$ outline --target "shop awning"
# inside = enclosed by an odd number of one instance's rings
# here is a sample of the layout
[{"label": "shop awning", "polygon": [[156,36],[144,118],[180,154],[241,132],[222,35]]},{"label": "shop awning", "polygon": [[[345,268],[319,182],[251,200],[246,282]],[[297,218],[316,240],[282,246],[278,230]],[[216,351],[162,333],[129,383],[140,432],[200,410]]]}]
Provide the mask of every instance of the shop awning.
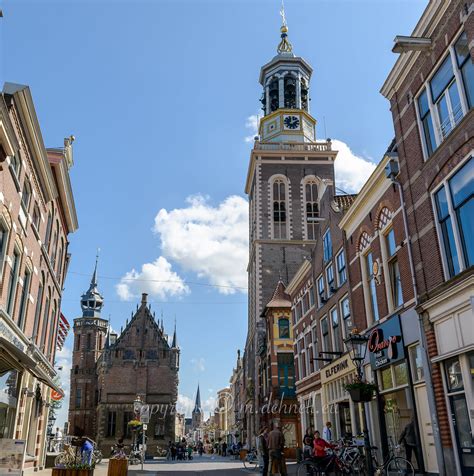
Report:
[{"label": "shop awning", "polygon": [[34,375],[39,380],[57,392],[64,396],[64,391],[57,385],[53,381],[42,369],[38,367],[37,362],[26,354],[20,349],[0,335],[0,352],[6,351],[7,355],[19,363],[23,369]]}]

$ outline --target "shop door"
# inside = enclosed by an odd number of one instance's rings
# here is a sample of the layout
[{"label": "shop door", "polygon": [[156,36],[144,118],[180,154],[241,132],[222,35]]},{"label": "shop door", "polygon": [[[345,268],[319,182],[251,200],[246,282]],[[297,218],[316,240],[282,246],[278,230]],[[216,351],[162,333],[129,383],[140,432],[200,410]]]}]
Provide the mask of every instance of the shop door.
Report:
[{"label": "shop door", "polygon": [[424,463],[425,465],[425,470],[430,473],[439,473],[436,455],[436,450],[434,442],[433,430],[428,403],[427,391],[425,385],[422,385],[415,387],[415,396],[417,408],[417,417],[419,425],[419,432],[422,446]]},{"label": "shop door", "polygon": [[458,394],[449,397],[451,409],[451,413],[456,440],[459,453],[462,475],[465,476],[470,476],[474,475],[474,448],[473,435],[470,423],[468,408],[464,394]]},{"label": "shop door", "polygon": [[338,404],[339,420],[339,425],[340,431],[339,438],[348,438],[352,436],[352,430],[350,410],[349,403],[347,402],[341,402]]}]

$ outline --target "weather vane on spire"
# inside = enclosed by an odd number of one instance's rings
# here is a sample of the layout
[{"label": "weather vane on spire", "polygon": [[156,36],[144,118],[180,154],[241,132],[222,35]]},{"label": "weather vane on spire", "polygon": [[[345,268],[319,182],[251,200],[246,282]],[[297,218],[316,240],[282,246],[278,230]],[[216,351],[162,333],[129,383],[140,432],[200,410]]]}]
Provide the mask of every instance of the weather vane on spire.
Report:
[{"label": "weather vane on spire", "polygon": [[281,40],[277,48],[278,53],[281,54],[288,53],[292,53],[292,47],[291,43],[287,40],[287,34],[288,30],[286,16],[284,6],[284,0],[282,0],[281,5],[280,14],[282,18],[282,25],[280,29],[281,33]]},{"label": "weather vane on spire", "polygon": [[284,4],[284,0],[282,0],[281,5],[280,14],[282,18],[282,25],[286,27],[287,25],[285,13]]}]

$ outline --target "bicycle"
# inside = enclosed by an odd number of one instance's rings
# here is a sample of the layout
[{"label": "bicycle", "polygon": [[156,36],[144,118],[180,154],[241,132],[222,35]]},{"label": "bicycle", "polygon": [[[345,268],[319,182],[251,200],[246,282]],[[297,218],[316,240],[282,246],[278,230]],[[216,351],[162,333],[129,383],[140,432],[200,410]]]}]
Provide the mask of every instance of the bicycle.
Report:
[{"label": "bicycle", "polygon": [[330,450],[326,457],[317,459],[313,458],[306,458],[298,465],[297,476],[314,476],[333,475],[340,476],[356,474],[351,471],[351,466],[342,459],[338,454],[337,448],[333,450]]},{"label": "bicycle", "polygon": [[258,457],[257,453],[255,449],[251,449],[246,455],[244,459],[242,460],[244,465],[245,469],[256,470],[258,469],[259,464]]}]

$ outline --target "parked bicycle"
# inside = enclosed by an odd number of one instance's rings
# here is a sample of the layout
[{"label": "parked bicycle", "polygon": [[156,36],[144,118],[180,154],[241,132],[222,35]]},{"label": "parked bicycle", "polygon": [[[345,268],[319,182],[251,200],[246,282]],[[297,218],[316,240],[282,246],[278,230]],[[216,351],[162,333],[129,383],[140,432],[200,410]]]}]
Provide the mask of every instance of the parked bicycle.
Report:
[{"label": "parked bicycle", "polygon": [[247,453],[244,459],[243,460],[243,464],[246,469],[257,470],[259,465],[258,457],[256,449],[252,448]]}]

